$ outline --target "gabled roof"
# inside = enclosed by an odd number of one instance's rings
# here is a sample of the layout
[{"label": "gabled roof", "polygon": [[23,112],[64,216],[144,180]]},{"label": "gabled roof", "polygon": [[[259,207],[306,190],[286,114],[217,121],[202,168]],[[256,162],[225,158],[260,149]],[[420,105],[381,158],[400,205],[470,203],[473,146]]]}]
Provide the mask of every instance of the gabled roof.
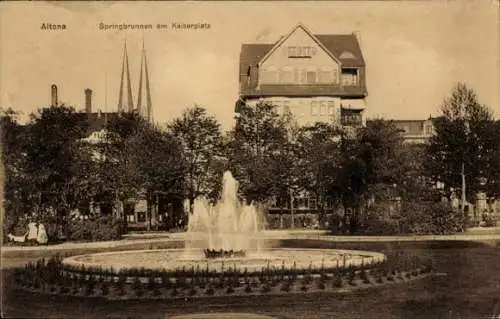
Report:
[{"label": "gabled roof", "polygon": [[281,38],[276,42],[273,46],[259,62],[259,64],[263,63],[268,57],[272,55],[274,51],[278,49],[283,43],[287,41],[290,36],[295,33],[297,29],[302,29],[305,33],[311,37],[314,42],[316,42],[321,49],[325,50],[325,52],[338,62],[338,57],[334,56],[329,50],[330,49],[326,48],[322,42],[318,40],[318,38],[309,31],[307,27],[306,27],[301,23],[299,23],[285,36]]},{"label": "gabled roof", "polygon": [[[347,67],[360,67],[365,65],[364,59],[361,50],[357,37],[353,34],[343,34],[341,35],[316,35],[316,38],[323,43],[326,48],[335,56],[341,61],[342,66]],[[341,57],[343,52],[351,52],[355,59],[349,57],[345,58]]]},{"label": "gabled roof", "polygon": [[249,66],[253,66],[257,65],[260,60],[271,50],[274,44],[242,44],[242,48],[240,54],[240,75],[246,75]]},{"label": "gabled roof", "polygon": [[[339,60],[344,67],[363,67],[365,63],[357,37],[353,34],[330,34],[326,35],[313,35],[322,45],[330,53]],[[258,43],[252,43],[242,44],[240,56],[240,75],[246,75],[249,66],[255,66],[280,42],[284,40],[284,37],[275,43],[268,43],[264,44]],[[349,57],[345,58],[340,56],[345,52],[350,52],[355,57],[354,59]]]}]

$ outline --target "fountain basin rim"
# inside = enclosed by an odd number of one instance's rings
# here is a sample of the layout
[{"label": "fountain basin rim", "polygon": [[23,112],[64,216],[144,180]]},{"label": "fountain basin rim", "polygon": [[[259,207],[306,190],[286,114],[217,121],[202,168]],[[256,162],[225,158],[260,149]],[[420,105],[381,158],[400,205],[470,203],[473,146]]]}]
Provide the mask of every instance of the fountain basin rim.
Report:
[{"label": "fountain basin rim", "polygon": [[[165,267],[168,262],[162,263],[164,264],[145,261],[139,266],[134,266],[134,261],[130,266],[111,260],[111,262],[105,262],[82,260],[86,258],[111,256],[115,255],[124,256],[136,254],[141,254],[146,255],[150,253],[155,254],[161,253],[168,257],[170,252],[180,257],[185,252],[194,252],[203,254],[203,249],[194,249],[175,248],[171,249],[137,250],[124,251],[104,252],[71,256],[63,259],[62,264],[71,267],[78,267],[112,269],[119,271],[123,269],[140,268],[152,270],[173,270],[183,268],[185,265],[188,270],[192,265],[206,266],[216,270],[222,265],[226,264],[230,266],[234,263],[242,268],[257,269],[268,266],[270,263],[274,267],[281,267],[283,260],[287,259],[288,266],[297,260],[297,267],[303,269],[308,267],[310,262],[315,268],[324,262],[328,266],[333,266],[336,262],[329,259],[336,256],[339,258],[347,257],[347,266],[352,265],[359,265],[366,261],[382,262],[386,260],[386,256],[382,253],[372,251],[356,250],[308,248],[274,248],[255,250],[249,250],[247,256],[242,258],[228,259],[208,259],[204,258],[194,259],[173,259],[172,263],[177,265],[177,267]],[[281,252],[285,255],[278,255],[274,258],[271,256],[252,256],[252,252],[266,253],[267,252]],[[306,254],[305,261],[298,253],[297,257],[294,252]],[[311,252],[312,258],[307,258],[307,252]]]}]

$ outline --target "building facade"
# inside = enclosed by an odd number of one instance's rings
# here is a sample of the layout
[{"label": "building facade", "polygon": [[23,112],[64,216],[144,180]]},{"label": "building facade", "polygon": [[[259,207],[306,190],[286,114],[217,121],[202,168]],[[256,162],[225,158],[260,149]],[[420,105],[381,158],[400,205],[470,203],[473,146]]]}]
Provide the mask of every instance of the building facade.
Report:
[{"label": "building facade", "polygon": [[[365,63],[359,41],[359,37],[355,34],[313,34],[304,24],[298,24],[289,32],[273,43],[248,43],[242,45],[240,54],[239,75],[239,98],[234,112],[239,113],[239,108],[243,103],[252,107],[261,102],[274,105],[278,114],[292,113],[299,126],[308,126],[320,122],[337,124],[344,127],[357,127],[365,124],[364,113],[367,95]],[[304,193],[291,195],[286,199],[280,199],[268,205],[268,221],[270,228],[282,228],[297,227],[316,228],[325,222],[318,213],[320,208],[316,200]],[[336,208],[333,204],[327,203],[321,207],[324,217],[333,213]]]},{"label": "building facade", "polygon": [[414,143],[419,144],[426,143],[429,139],[434,133],[433,117],[429,117],[428,119],[422,120],[391,120],[400,131],[405,142],[410,143]]},{"label": "building facade", "polygon": [[287,34],[274,43],[255,43],[243,44],[241,48],[239,71],[239,98],[236,104],[236,113],[240,104],[254,105],[260,101],[270,103],[275,106],[278,113],[292,112],[299,125],[311,125],[317,122],[341,123],[348,126],[364,124],[363,110],[365,110],[367,93],[365,77],[365,64],[358,38],[355,34],[330,34],[320,35],[311,33],[304,25],[298,24]]}]

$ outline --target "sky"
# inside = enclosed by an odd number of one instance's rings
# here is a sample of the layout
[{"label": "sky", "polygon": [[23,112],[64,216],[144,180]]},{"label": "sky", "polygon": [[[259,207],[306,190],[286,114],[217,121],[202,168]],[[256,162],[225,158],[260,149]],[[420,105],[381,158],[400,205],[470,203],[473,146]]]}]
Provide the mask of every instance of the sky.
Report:
[{"label": "sky", "polygon": [[[368,94],[366,114],[368,118],[380,117],[396,119],[422,119],[439,114],[439,106],[458,80],[464,82],[477,93],[479,102],[488,106],[498,119],[500,115],[500,47],[499,2],[494,0],[460,1],[366,1],[224,2],[66,2],[62,3],[28,2],[0,2],[0,107],[10,107],[23,113],[22,120],[35,110],[50,104],[50,85],[54,83],[59,87],[59,100],[80,110],[84,108],[84,88],[93,89],[93,110],[115,111],[117,107],[123,45],[126,38],[128,50],[134,99],[138,90],[141,47],[144,38],[150,74],[154,121],[164,123],[180,116],[185,109],[196,104],[204,107],[219,120],[225,130],[233,125],[234,104],[238,96],[238,60],[242,43],[271,43],[290,32],[297,23],[304,23],[314,34],[346,34],[359,31],[366,66]],[[155,25],[175,23],[209,23],[211,28],[203,30],[156,30]],[[99,23],[153,24],[153,30],[99,30]],[[66,30],[41,30],[42,23],[65,24]]]}]

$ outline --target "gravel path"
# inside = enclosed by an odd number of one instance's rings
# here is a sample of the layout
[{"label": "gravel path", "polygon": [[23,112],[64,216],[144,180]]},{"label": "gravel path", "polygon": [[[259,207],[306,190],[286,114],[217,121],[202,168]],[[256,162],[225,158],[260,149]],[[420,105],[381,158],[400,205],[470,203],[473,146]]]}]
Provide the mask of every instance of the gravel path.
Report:
[{"label": "gravel path", "polygon": [[[419,241],[448,241],[452,240],[469,241],[493,241],[500,240],[500,228],[488,229],[487,234],[480,231],[473,231],[452,235],[403,236],[334,236],[328,235],[324,231],[312,230],[295,231],[273,230],[263,231],[258,237],[265,239],[313,239],[334,241],[341,242],[396,242]],[[32,251],[50,251],[80,249],[112,248],[134,244],[150,244],[159,243],[167,241],[183,241],[186,237],[186,233],[177,233],[158,232],[154,233],[130,234],[124,236],[124,240],[113,241],[91,242],[69,242],[51,245],[33,246],[2,246],[1,248],[3,257],[7,256],[9,252]]]}]

